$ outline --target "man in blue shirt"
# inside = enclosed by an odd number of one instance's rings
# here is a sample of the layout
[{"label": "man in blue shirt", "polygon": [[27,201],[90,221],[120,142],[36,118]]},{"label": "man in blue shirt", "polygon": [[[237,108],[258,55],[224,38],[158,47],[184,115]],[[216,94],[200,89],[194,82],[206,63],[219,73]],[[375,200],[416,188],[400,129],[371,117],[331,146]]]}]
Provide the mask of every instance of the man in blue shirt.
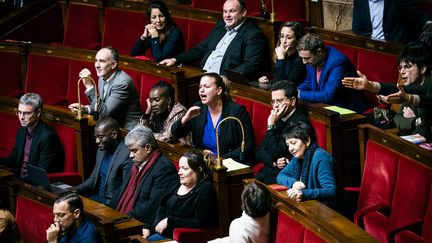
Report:
[{"label": "man in blue shirt", "polygon": [[98,146],[96,157],[96,163],[92,173],[84,182],[76,187],[77,192],[81,194],[89,197],[94,200],[108,205],[112,199],[117,193],[124,179],[126,171],[130,162],[128,149],[124,143],[121,137],[118,124],[116,120],[110,117],[105,117],[98,122],[95,127],[95,140]]},{"label": "man in blue shirt", "polygon": [[47,243],[54,243],[78,242],[82,243],[96,243],[101,242],[96,228],[91,219],[84,215],[84,206],[80,197],[75,193],[67,193],[57,198],[54,204],[53,209],[54,221],[46,231]]}]

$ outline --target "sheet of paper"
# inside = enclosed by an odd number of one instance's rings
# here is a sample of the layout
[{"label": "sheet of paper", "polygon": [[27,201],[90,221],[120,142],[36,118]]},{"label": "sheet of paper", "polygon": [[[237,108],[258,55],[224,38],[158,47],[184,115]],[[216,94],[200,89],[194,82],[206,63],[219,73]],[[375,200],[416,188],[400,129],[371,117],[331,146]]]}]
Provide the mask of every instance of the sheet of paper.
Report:
[{"label": "sheet of paper", "polygon": [[230,158],[226,159],[225,159],[222,161],[224,166],[226,166],[228,168],[227,172],[238,170],[246,168],[249,168],[249,166],[241,163],[237,162],[234,160]]},{"label": "sheet of paper", "polygon": [[326,106],[328,107],[323,107],[329,110],[331,110],[337,112],[341,115],[352,114],[356,113],[357,112],[348,109],[337,106]]}]

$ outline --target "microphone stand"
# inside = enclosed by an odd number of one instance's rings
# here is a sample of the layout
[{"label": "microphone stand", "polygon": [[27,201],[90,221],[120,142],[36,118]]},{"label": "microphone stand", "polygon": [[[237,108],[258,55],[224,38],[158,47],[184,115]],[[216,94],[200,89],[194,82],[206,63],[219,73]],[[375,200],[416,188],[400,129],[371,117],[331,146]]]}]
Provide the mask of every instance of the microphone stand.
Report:
[{"label": "microphone stand", "polygon": [[270,15],[270,22],[273,23],[277,20],[277,16],[274,10],[274,0],[271,0],[271,5],[272,11]]},{"label": "microphone stand", "polygon": [[236,117],[232,116],[228,116],[220,121],[218,125],[217,123],[216,130],[216,137],[217,153],[216,164],[214,168],[214,170],[218,171],[221,170],[227,170],[227,169],[223,164],[222,160],[220,157],[219,138],[219,127],[224,121],[229,120],[234,120],[238,122],[240,126],[242,134],[242,139],[240,151],[240,155],[239,157],[240,161],[244,161],[245,159],[244,151],[245,149],[245,137],[244,128],[242,122]]},{"label": "microphone stand", "polygon": [[83,118],[83,112],[81,108],[80,93],[80,82],[85,78],[89,78],[92,83],[94,87],[95,91],[95,100],[96,98],[95,104],[95,108],[94,106],[95,113],[93,116],[93,120],[98,120],[99,116],[98,108],[99,104],[98,96],[98,92],[95,81],[90,76],[88,77],[82,77],[78,80],[77,85],[78,102],[79,106],[78,104],[77,120],[82,120]]}]

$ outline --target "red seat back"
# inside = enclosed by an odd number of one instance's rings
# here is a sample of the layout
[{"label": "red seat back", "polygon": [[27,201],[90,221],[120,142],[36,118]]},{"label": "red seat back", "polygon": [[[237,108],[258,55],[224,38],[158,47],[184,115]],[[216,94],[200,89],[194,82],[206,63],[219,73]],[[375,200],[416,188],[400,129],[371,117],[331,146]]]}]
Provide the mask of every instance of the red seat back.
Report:
[{"label": "red seat back", "polygon": [[335,48],[347,56],[351,62],[354,66],[357,66],[357,61],[358,49],[352,46],[347,45],[333,42],[329,43],[329,42],[324,43],[329,46],[331,46]]},{"label": "red seat back", "polygon": [[149,97],[149,93],[151,89],[151,87],[159,81],[161,80],[165,81],[169,83],[172,83],[172,81],[167,79],[161,78],[157,76],[152,75],[148,73],[143,73],[145,72],[141,73],[141,79],[140,100],[141,109],[144,113],[147,107],[146,99]]},{"label": "red seat back", "polygon": [[272,11],[272,7],[271,2],[273,2],[274,6],[274,11],[275,11],[277,15],[277,19],[282,22],[284,22],[292,20],[296,20],[302,22],[306,22],[306,1],[304,0],[292,0],[288,1],[274,0],[267,0],[266,4],[268,12],[271,13]]},{"label": "red seat back", "polygon": [[20,125],[18,118],[14,114],[1,112],[0,115],[0,141],[1,139],[0,148],[0,157],[5,157],[10,155],[15,145],[16,141],[16,133]]},{"label": "red seat back", "polygon": [[129,11],[113,8],[105,8],[105,22],[103,35],[102,42],[102,47],[111,46],[117,49],[120,54],[130,55],[132,48],[137,40],[143,32],[145,25],[147,22],[146,17],[144,12]]},{"label": "red seat back", "polygon": [[403,156],[400,156],[397,177],[393,199],[391,207],[391,211],[390,218],[397,222],[401,222],[413,220],[423,220],[426,214],[432,179],[432,168],[427,167],[422,164]]},{"label": "red seat back", "polygon": [[[79,79],[79,73],[83,68],[87,68],[88,69],[94,74],[92,76],[95,80],[97,86],[97,84],[98,80],[94,70],[94,62],[88,62],[72,60],[69,60],[69,66],[68,85],[68,89],[67,96],[68,104],[78,102],[77,83]],[[88,105],[89,103],[88,99],[85,94],[85,88],[82,81],[80,83],[80,100],[81,104]]]},{"label": "red seat back", "polygon": [[192,0],[191,6],[194,8],[199,8],[204,9],[217,11],[221,11],[222,12],[224,2],[226,1],[224,0],[214,0],[210,1],[202,0]]},{"label": "red seat back", "polygon": [[43,98],[44,104],[55,105],[63,104],[67,102],[68,79],[69,65],[68,60],[66,59],[48,56],[33,54],[29,54],[28,57],[27,72],[25,92],[28,93],[32,92],[37,93]]},{"label": "red seat back", "polygon": [[259,102],[255,102],[254,107],[252,119],[253,129],[254,127],[255,138],[256,144],[260,144],[264,137],[267,129],[267,119],[270,113],[272,108],[270,105]]},{"label": "red seat back", "polygon": [[366,154],[361,187],[358,204],[358,210],[375,204],[383,203],[387,205],[391,205],[398,166],[398,161],[399,155],[395,152],[387,148],[372,141],[368,141],[367,144]]},{"label": "red seat back", "polygon": [[73,128],[62,125],[58,123],[52,122],[46,122],[51,126],[52,126],[59,138],[62,144],[64,151],[65,155],[64,168],[64,172],[76,172],[78,171],[77,166],[77,151],[75,131]]},{"label": "red seat back", "polygon": [[50,226],[53,221],[52,208],[48,206],[38,202],[18,195],[16,199],[16,222],[22,237],[23,242],[42,243],[46,242],[46,229]]},{"label": "red seat back", "polygon": [[[206,38],[211,31],[212,29],[215,25],[215,23],[204,22],[193,20],[189,20],[188,25],[187,39],[186,46],[186,50],[188,50],[194,47]],[[211,1],[201,1],[204,2],[213,2]]]},{"label": "red seat back", "polygon": [[98,8],[94,6],[79,4],[69,3],[68,7],[63,44],[66,46],[69,46],[84,49],[99,49],[101,41],[99,26],[99,17]]},{"label": "red seat back", "polygon": [[315,131],[317,142],[318,145],[325,150],[327,150],[326,133],[326,127],[324,121],[317,120],[312,117],[309,117],[309,120],[311,124]]},{"label": "red seat back", "polygon": [[122,68],[122,70],[126,72],[132,79],[133,80],[137,91],[140,91],[141,87],[141,73],[139,71],[131,70],[133,69]]},{"label": "red seat back", "polygon": [[14,92],[19,90],[23,90],[21,82],[21,58],[19,53],[9,52],[0,52],[0,67],[2,67],[2,87],[0,90],[0,95],[6,96]]}]

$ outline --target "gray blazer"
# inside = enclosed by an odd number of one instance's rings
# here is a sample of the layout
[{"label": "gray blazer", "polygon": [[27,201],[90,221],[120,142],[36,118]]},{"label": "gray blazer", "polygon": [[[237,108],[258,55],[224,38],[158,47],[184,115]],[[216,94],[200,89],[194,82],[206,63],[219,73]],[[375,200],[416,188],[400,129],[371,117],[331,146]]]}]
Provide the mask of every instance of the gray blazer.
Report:
[{"label": "gray blazer", "polygon": [[[117,141],[118,144],[115,149],[114,153],[112,155],[112,159],[109,165],[107,173],[107,181],[105,191],[105,204],[108,205],[112,199],[117,194],[119,189],[123,182],[126,173],[128,168],[128,164],[131,163],[129,156],[129,151],[123,141],[122,139]],[[91,196],[97,194],[99,189],[98,186],[98,180],[102,162],[105,154],[108,151],[103,151],[98,149],[96,156],[96,163],[94,168],[89,178],[75,188],[80,194],[87,196]]]},{"label": "gray blazer", "polygon": [[[116,120],[122,128],[126,128],[130,130],[136,126],[142,114],[139,100],[139,96],[132,78],[128,74],[121,70],[117,70],[113,75],[104,97],[99,96],[99,118],[110,116]],[[86,95],[91,103],[90,110],[91,108],[90,114],[95,115],[95,90],[91,89],[86,92]],[[103,78],[100,77],[98,81],[98,93],[99,95],[103,94],[103,89],[104,83]]]}]

